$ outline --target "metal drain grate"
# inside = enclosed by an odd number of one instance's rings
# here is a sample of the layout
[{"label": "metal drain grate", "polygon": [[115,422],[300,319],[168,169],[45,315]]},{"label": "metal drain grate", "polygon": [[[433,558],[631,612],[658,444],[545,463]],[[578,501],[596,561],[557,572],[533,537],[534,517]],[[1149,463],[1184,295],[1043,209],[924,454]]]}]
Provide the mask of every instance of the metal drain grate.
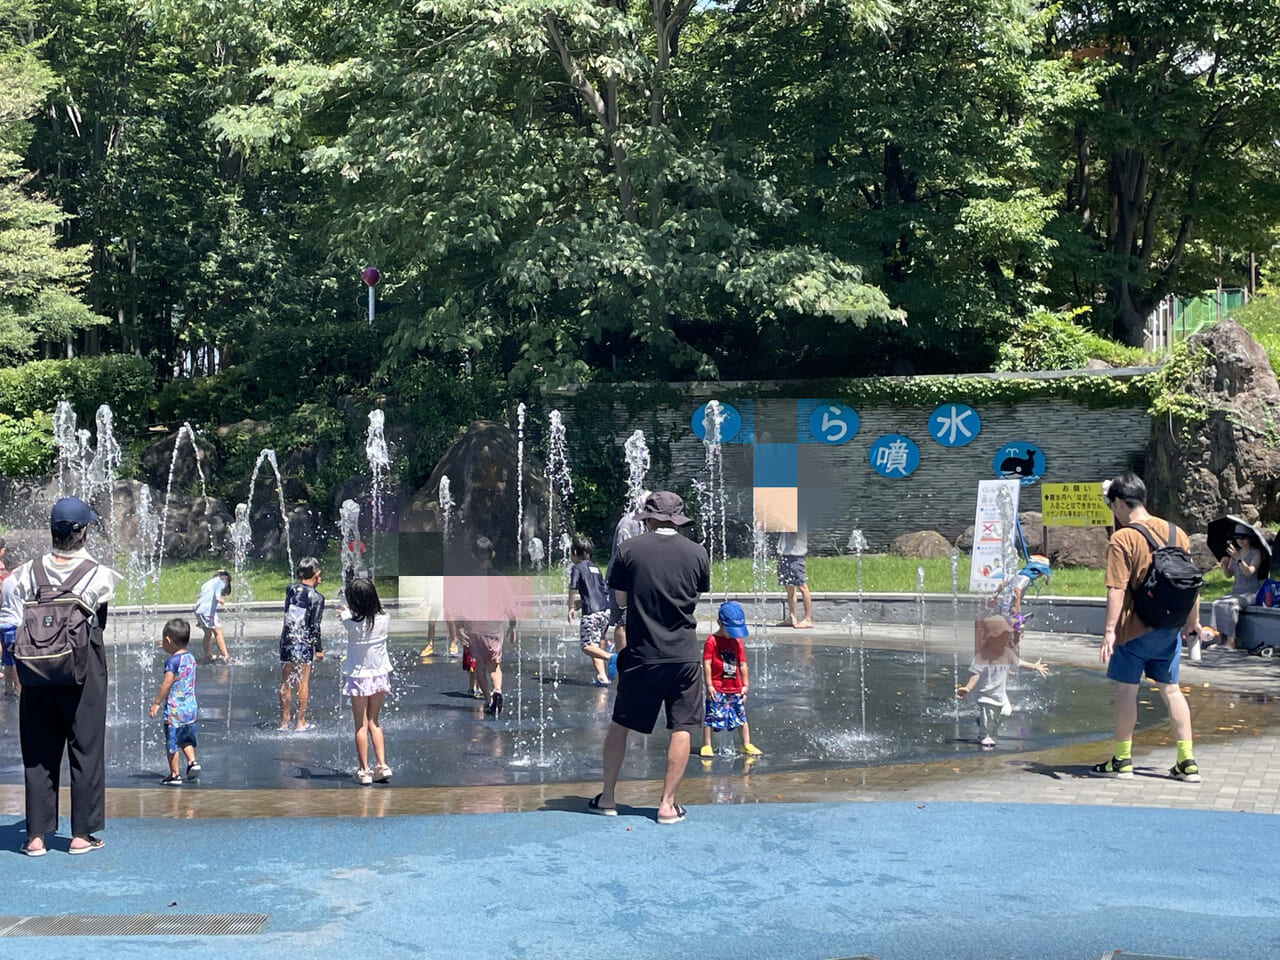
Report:
[{"label": "metal drain grate", "polygon": [[249,935],[258,934],[268,919],[268,915],[252,914],[176,915],[143,915],[0,916],[0,937],[59,936],[129,937],[144,936],[180,937],[185,936]]}]

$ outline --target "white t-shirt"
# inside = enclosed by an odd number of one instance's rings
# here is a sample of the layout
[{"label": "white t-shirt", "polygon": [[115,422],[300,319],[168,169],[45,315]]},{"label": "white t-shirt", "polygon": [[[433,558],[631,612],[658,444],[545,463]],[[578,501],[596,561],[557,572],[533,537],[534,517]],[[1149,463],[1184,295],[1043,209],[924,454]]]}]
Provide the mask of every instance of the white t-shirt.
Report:
[{"label": "white t-shirt", "polygon": [[375,615],[371,624],[366,620],[352,620],[350,610],[342,610],[342,624],[347,630],[347,648],[343,671],[344,675],[357,678],[373,677],[389,674],[393,669],[387,650],[390,616],[385,613]]},{"label": "white t-shirt", "polygon": [[[93,559],[87,551],[82,549],[65,556],[48,553],[37,560],[23,563],[6,579],[0,594],[0,624],[19,626],[23,621],[23,613],[26,599],[36,593],[36,584],[32,564],[42,562],[51,585],[57,588],[85,560]],[[89,607],[97,608],[113,599],[115,586],[124,578],[118,572],[100,563],[87,578],[82,578],[84,584],[80,589],[80,595]]]},{"label": "white t-shirt", "polygon": [[15,610],[21,610],[19,602],[13,595],[16,584],[12,576],[5,579],[0,589],[0,628],[20,626],[22,619],[20,615],[15,617]]},{"label": "white t-shirt", "polygon": [[974,693],[978,703],[994,706],[1004,707],[1010,704],[1007,693],[1007,683],[1011,666],[1004,664],[979,665],[974,663],[969,666],[969,674],[976,674],[978,679],[974,689]]},{"label": "white t-shirt", "polygon": [[783,532],[779,534],[777,548],[779,556],[807,556],[807,531],[801,530],[796,532]]},{"label": "white t-shirt", "polygon": [[202,586],[195,607],[195,613],[210,619],[216,616],[218,609],[218,599],[227,587],[220,576],[216,576],[206,581]]}]

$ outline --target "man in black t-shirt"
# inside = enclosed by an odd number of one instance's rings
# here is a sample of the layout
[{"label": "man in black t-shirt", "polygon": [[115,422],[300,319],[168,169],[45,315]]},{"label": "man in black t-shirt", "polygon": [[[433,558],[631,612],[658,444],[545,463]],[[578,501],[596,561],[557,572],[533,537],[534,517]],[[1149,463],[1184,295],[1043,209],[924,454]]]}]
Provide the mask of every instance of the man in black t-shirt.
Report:
[{"label": "man in black t-shirt", "polygon": [[699,595],[710,590],[710,566],[707,551],[699,544],[680,535],[679,528],[692,522],[683,512],[683,500],[674,493],[660,490],[649,495],[636,518],[645,522],[647,533],[621,542],[607,580],[625,613],[626,643],[618,659],[618,691],[603,753],[603,791],[589,802],[591,811],[616,816],[614,790],[625,754],[628,731],[651,734],[660,710],[665,706],[670,737],[666,776],[656,819],[661,825],[682,821],[685,810],[675,802],[674,794],[688,763],[692,729],[701,726],[704,717],[701,678],[702,647],[697,637],[695,611]]}]

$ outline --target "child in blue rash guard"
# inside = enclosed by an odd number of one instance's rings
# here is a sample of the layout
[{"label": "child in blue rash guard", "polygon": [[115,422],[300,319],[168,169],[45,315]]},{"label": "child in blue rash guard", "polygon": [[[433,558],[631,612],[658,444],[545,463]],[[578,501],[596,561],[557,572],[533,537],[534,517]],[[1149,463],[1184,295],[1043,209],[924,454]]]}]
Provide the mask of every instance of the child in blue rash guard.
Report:
[{"label": "child in blue rash guard", "polygon": [[197,780],[201,769],[195,754],[198,707],[195,690],[196,658],[187,650],[191,628],[183,618],[173,618],[163,628],[162,647],[167,656],[164,667],[164,678],[149,710],[149,716],[155,718],[163,704],[165,736],[169,769],[168,777],[162,781],[164,785],[177,786],[183,782],[179,772],[178,757],[180,750],[187,761],[187,780]]}]

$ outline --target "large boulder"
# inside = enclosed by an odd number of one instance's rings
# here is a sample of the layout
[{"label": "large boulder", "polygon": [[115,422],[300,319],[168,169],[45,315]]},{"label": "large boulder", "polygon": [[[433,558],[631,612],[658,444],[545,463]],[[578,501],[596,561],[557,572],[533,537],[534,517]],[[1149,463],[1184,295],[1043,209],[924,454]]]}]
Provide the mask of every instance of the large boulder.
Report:
[{"label": "large boulder", "polygon": [[[175,485],[166,513],[164,491],[138,481],[120,478],[108,488],[99,488],[86,497],[102,520],[100,526],[91,530],[88,548],[102,559],[113,553],[125,559],[132,552],[143,554],[157,550],[163,524],[165,558],[190,559],[224,551],[231,512],[217,498],[185,496]],[[48,516],[51,505],[60,495],[56,475],[34,480],[0,480],[0,497],[10,556],[28,559],[49,549]],[[149,527],[150,543],[144,543],[145,527]],[[71,493],[64,483],[62,493]]]},{"label": "large boulder", "polygon": [[[146,445],[139,454],[139,472],[143,480],[163,493],[167,488],[171,469],[175,491],[191,490],[199,485],[202,474],[206,480],[216,475],[219,464],[216,448],[207,440],[196,434],[193,448],[190,436],[184,429],[165,436]],[[175,445],[179,454],[174,457]]]},{"label": "large boulder", "polygon": [[890,554],[913,559],[933,559],[949,557],[952,547],[950,542],[941,534],[933,530],[922,530],[901,535],[893,540],[889,548]]},{"label": "large boulder", "polygon": [[[519,455],[516,433],[504,424],[490,421],[476,421],[449,447],[422,488],[413,497],[400,516],[400,530],[408,531],[442,532],[444,515],[439,502],[439,483],[446,475],[450,481],[450,495],[455,504],[451,514],[451,538],[455,545],[486,535],[494,544],[499,565],[515,565],[520,486],[517,482]],[[532,536],[546,537],[544,528],[548,489],[540,463],[528,448],[524,449],[522,538],[527,566],[527,546]]]},{"label": "large boulder", "polygon": [[[116,480],[109,496],[104,493],[93,498],[93,504],[110,536],[117,554],[125,556],[134,551],[142,553],[157,549],[159,537],[163,534],[165,558],[182,560],[193,559],[223,552],[232,515],[223,502],[215,497],[188,497],[175,489],[166,507],[164,491],[133,480]],[[150,545],[143,542],[148,533],[152,541]]]},{"label": "large boulder", "polygon": [[[1049,560],[1052,567],[1076,566],[1097,569],[1105,569],[1109,534],[1108,527],[1052,527],[1049,532]],[[1039,552],[1038,544],[1032,552]]]},{"label": "large boulder", "polygon": [[1148,447],[1144,479],[1148,485],[1150,510],[1192,531],[1204,529],[1209,521],[1224,514],[1235,514],[1255,523],[1280,521],[1280,445],[1276,441],[1276,411],[1280,409],[1280,388],[1264,349],[1236,322],[1225,319],[1189,339],[1191,349],[1202,348],[1208,353],[1208,368],[1180,387],[1191,399],[1207,405],[1207,421],[1187,423],[1167,416],[1155,418]]}]

